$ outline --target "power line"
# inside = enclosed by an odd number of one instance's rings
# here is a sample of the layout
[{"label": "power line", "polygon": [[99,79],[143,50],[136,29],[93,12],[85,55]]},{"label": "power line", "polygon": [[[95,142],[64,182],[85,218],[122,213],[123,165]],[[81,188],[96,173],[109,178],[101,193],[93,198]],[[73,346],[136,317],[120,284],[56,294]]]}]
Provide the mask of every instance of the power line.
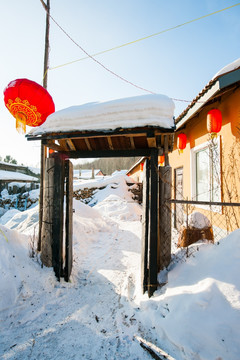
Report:
[{"label": "power line", "polygon": [[49,70],[53,70],[62,67],[73,64],[82,60],[85,60],[92,56],[96,56],[101,55],[108,52],[133,44],[152,37],[160,35],[183,26],[200,20],[205,18],[216,14],[230,9],[232,8],[240,5],[240,3],[238,3],[233,5],[202,16],[188,21],[178,25],[168,28],[156,33],[137,39],[133,41],[122,44],[109,49],[104,50],[91,55],[91,56],[87,55],[86,57],[81,58],[53,67],[49,68]]}]

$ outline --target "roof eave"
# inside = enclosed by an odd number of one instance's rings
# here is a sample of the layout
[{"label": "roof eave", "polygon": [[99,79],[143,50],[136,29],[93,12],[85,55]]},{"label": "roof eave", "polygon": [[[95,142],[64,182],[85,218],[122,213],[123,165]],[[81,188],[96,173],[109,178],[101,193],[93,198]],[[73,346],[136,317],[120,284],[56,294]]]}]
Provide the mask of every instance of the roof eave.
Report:
[{"label": "roof eave", "polygon": [[208,88],[204,93],[204,89],[201,96],[199,93],[199,98],[193,102],[186,114],[181,117],[181,115],[179,116],[180,120],[176,119],[176,130],[177,130],[182,127],[185,123],[193,117],[199,112],[201,108],[203,108],[210,99],[214,98],[215,95],[223,89],[231,85],[240,81],[240,68],[225,74],[216,79],[215,78],[215,83],[212,79],[213,84],[210,88],[208,84],[207,86]]}]

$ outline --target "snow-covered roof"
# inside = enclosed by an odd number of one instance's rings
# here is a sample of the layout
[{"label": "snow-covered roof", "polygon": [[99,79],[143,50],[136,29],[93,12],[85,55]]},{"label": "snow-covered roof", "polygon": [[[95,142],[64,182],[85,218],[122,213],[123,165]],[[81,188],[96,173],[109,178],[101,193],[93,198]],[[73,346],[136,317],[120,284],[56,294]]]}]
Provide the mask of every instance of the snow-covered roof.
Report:
[{"label": "snow-covered roof", "polygon": [[235,70],[239,68],[240,68],[240,58],[236,60],[229,64],[225,66],[221,69],[213,76],[212,80],[213,80],[227,73]]},{"label": "snow-covered roof", "polygon": [[[92,176],[92,170],[90,169],[75,169],[74,172],[74,176],[77,177],[81,178],[90,179]],[[98,176],[98,173],[102,171],[99,169],[94,169],[94,176]]]},{"label": "snow-covered roof", "polygon": [[164,95],[156,94],[151,94],[140,96],[115,100],[99,103],[95,102],[78,106],[74,106],[60,110],[50,115],[47,119],[44,124],[31,130],[28,135],[37,135],[54,132],[88,131],[89,130],[95,131],[102,130],[112,130],[120,128],[131,128],[149,126],[153,126],[170,129],[174,128],[174,122],[173,118],[175,105],[172,99]]},{"label": "snow-covered roof", "polygon": [[28,181],[30,182],[34,181],[38,181],[38,178],[23,174],[23,173],[16,172],[14,171],[10,171],[0,170],[0,181]]},{"label": "snow-covered roof", "polygon": [[186,121],[187,121],[198,113],[203,106],[211,99],[219,93],[221,89],[223,89],[240,81],[240,58],[225,66],[220,70],[218,71],[204,88],[192,101],[188,106],[176,119],[176,125],[177,129],[184,125]]}]

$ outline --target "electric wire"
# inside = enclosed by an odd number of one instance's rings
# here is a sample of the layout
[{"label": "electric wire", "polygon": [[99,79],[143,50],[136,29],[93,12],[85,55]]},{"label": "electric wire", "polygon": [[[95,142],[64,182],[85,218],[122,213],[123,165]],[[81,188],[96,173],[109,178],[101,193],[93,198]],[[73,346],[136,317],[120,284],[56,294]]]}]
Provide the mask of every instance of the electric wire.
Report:
[{"label": "electric wire", "polygon": [[[156,94],[156,93],[143,87],[139,86],[116,73],[107,67],[101,62],[97,60],[94,56],[114,50],[118,48],[132,44],[163,33],[180,27],[207,17],[229,9],[234,7],[240,5],[240,3],[238,3],[223,9],[218,10],[214,12],[200,17],[175,26],[168,29],[163,30],[160,32],[153,34],[147,36],[125,44],[123,44],[114,48],[103,51],[94,55],[89,54],[86,50],[73,39],[62,27],[51,15],[46,7],[43,7],[48,14],[51,19],[62,32],[86,55],[86,57],[76,60],[72,62],[59,65],[55,67],[48,67],[44,75],[44,78],[48,71],[71,64],[75,62],[89,58],[91,59],[105,70],[114,76],[127,83],[139,89],[151,94]],[[170,98],[175,101],[191,103],[191,101],[183,99]]]},{"label": "electric wire", "polygon": [[[90,56],[98,56],[111,51],[116,50],[121,48],[147,39],[153,37],[157,36],[169,31],[174,30],[183,26],[200,20],[205,18],[219,13],[230,9],[231,8],[235,7],[240,5],[240,3],[238,3],[233,5],[202,16],[188,21],[178,25],[168,28],[156,33],[137,39],[133,41],[122,44],[93,54]],[[49,70],[52,70],[72,64],[89,58],[89,56],[87,56],[69,62],[52,67],[49,68]]]}]

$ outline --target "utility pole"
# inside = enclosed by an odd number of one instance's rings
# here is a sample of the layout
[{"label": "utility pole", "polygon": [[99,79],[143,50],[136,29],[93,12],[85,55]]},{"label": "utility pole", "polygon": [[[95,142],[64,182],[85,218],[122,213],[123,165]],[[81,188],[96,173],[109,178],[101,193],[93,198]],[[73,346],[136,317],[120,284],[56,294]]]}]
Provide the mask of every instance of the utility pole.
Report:
[{"label": "utility pole", "polygon": [[[42,228],[43,206],[43,197],[44,183],[45,161],[47,155],[46,153],[46,149],[41,140],[40,168],[41,166],[40,173],[40,188],[39,209],[39,230],[38,247],[38,251],[41,251],[41,244]],[[50,0],[47,0],[47,4],[42,0],[40,0],[46,12],[46,20],[45,41],[44,63],[43,80],[43,86],[46,90],[47,88],[48,73],[49,59],[49,38],[50,16]]]}]

